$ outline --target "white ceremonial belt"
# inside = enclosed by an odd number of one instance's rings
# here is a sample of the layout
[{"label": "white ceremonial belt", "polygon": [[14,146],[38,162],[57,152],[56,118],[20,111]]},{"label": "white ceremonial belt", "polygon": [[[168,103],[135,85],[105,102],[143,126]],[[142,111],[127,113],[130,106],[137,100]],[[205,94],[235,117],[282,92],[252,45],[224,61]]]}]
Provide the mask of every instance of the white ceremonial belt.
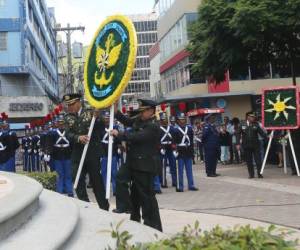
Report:
[{"label": "white ceremonial belt", "polygon": [[2,151],[6,150],[6,147],[2,148],[0,148],[0,151]]},{"label": "white ceremonial belt", "polygon": [[190,146],[190,144],[178,144],[179,147],[186,147]]},{"label": "white ceremonial belt", "polygon": [[173,143],[169,141],[170,142],[161,142],[162,145],[169,145]]},{"label": "white ceremonial belt", "polygon": [[61,144],[58,144],[54,145],[54,147],[61,148],[65,148],[69,147],[69,144],[63,144],[59,145]]}]

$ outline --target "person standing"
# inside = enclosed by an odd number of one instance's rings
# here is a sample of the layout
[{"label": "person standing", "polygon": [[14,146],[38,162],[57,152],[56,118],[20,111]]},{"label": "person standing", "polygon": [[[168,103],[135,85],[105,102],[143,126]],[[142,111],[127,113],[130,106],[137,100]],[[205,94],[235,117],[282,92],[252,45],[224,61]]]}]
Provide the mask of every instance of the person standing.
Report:
[{"label": "person standing", "polygon": [[231,142],[231,137],[228,131],[227,130],[226,126],[223,123],[220,128],[220,139],[221,157],[221,162],[225,165],[229,163],[230,155],[230,146],[232,145]]},{"label": "person standing", "polygon": [[66,137],[65,124],[64,115],[60,114],[57,118],[57,128],[51,131],[48,135],[45,142],[45,154],[49,156],[48,160],[52,159],[54,164],[56,173],[58,174],[56,191],[61,194],[66,193],[69,197],[73,197],[72,175],[71,162],[71,155],[72,149],[69,141]]},{"label": "person standing", "polygon": [[23,171],[26,172],[28,171],[29,157],[28,148],[29,150],[29,128],[27,127],[25,127],[25,134],[24,136],[21,140],[21,151],[23,155]]},{"label": "person standing", "polygon": [[141,218],[140,209],[142,209],[142,216],[145,225],[149,226],[162,232],[162,228],[158,205],[155,195],[154,187],[154,177],[158,174],[158,170],[160,163],[158,148],[159,144],[159,127],[155,120],[155,113],[156,103],[151,100],[138,100],[139,104],[139,115],[132,119],[126,117],[120,112],[116,112],[116,118],[126,126],[132,127],[131,132],[120,132],[117,130],[112,130],[111,135],[127,143],[127,155],[125,164],[123,167],[129,176],[132,183],[131,190],[131,204],[132,202],[131,220],[140,222]]},{"label": "person standing", "polygon": [[198,154],[197,154],[200,158],[201,163],[203,163],[204,159],[203,145],[202,140],[202,135],[203,125],[201,121],[197,120],[195,123],[194,134],[194,139],[197,146]]},{"label": "person standing", "polygon": [[98,115],[89,110],[85,109],[82,107],[80,94],[68,94],[63,97],[64,102],[67,106],[68,113],[65,117],[66,125],[66,136],[72,145],[72,153],[71,157],[72,167],[72,179],[75,181],[83,150],[86,143],[90,142],[78,184],[76,191],[77,197],[81,200],[89,202],[89,200],[86,188],[86,182],[85,180],[87,172],[91,180],[91,184],[99,207],[105,210],[109,210],[109,205],[108,201],[105,197],[105,191],[99,168],[99,161],[101,153],[100,134],[104,129],[104,124],[103,119],[97,118],[91,137],[89,138],[87,134],[90,126],[93,115]]},{"label": "person standing", "polygon": [[246,115],[246,121],[241,127],[241,138],[243,149],[244,149],[245,159],[247,163],[248,172],[249,174],[249,179],[254,178],[254,174],[253,157],[255,162],[256,165],[258,178],[263,178],[263,177],[260,173],[262,162],[259,145],[259,135],[263,137],[266,140],[267,136],[256,121],[256,118],[255,113],[251,112],[247,112]]},{"label": "person standing", "polygon": [[203,131],[202,140],[204,146],[205,162],[206,171],[207,177],[215,177],[219,176],[216,172],[217,165],[218,159],[220,152],[220,144],[219,133],[216,127],[215,126],[215,119],[216,119],[214,114],[210,114],[205,117],[205,119],[206,123],[205,123]]},{"label": "person standing", "polygon": [[193,136],[194,136],[192,127],[189,125],[187,125],[186,119],[187,119],[184,113],[180,113],[178,116],[178,125],[175,132],[175,136],[176,150],[175,156],[177,156],[178,164],[178,182],[176,190],[178,192],[183,192],[184,190],[183,175],[183,171],[185,167],[187,177],[188,185],[188,189],[191,191],[199,191],[194,185],[193,171],[192,166],[193,162],[194,150]]},{"label": "person standing", "polygon": [[0,171],[3,171],[10,172],[9,164],[10,156],[10,150],[9,145],[10,147],[9,134],[4,129],[4,122],[2,118],[0,116]]}]

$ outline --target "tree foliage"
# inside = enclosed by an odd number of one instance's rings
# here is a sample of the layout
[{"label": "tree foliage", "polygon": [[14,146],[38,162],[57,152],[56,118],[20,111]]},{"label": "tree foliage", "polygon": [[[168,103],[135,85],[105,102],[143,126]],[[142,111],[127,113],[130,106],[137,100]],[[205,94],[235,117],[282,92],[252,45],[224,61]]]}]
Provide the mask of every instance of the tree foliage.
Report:
[{"label": "tree foliage", "polygon": [[193,71],[205,76],[213,76],[219,82],[224,80],[224,72],[227,70],[241,71],[249,66],[261,63],[266,63],[278,61],[287,62],[291,64],[291,72],[300,57],[300,21],[297,16],[300,10],[300,0],[203,0],[198,10],[199,16],[198,21],[193,24],[191,30],[191,40],[188,48],[192,55],[194,62]]}]

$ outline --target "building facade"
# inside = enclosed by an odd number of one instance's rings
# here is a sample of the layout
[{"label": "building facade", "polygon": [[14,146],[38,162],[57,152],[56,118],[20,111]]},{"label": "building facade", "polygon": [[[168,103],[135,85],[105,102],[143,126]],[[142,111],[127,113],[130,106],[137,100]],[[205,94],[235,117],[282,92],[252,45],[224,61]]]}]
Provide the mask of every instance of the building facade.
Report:
[{"label": "building facade", "polygon": [[[156,99],[169,103],[178,112],[178,102],[185,102],[187,111],[197,108],[221,108],[225,109],[225,114],[232,118],[236,117],[243,119],[247,111],[253,110],[259,112],[261,109],[261,97],[262,89],[266,88],[292,85],[291,72],[289,66],[279,63],[281,62],[265,65],[257,65],[246,68],[243,72],[228,72],[225,82],[216,87],[214,83],[209,81],[204,77],[200,77],[192,73],[191,66],[193,63],[186,48],[189,42],[189,27],[198,17],[198,8],[201,4],[201,0],[158,0],[156,2],[159,15],[158,20],[158,43],[160,54],[159,72],[160,76],[160,90],[156,94]],[[300,68],[296,69],[297,76],[300,76]],[[150,57],[156,61],[158,57]]]},{"label": "building facade", "polygon": [[[56,40],[53,28],[55,22],[54,9],[48,9],[44,0],[0,0],[0,95],[5,98],[9,105],[4,107],[1,104],[0,111],[8,113],[9,117],[18,119],[27,118],[41,117],[47,114],[52,103],[58,101],[58,82],[57,63]],[[8,108],[15,106],[29,107],[29,111],[25,108]],[[39,108],[31,108],[38,104]]]},{"label": "building facade", "polygon": [[128,16],[133,22],[137,33],[138,43],[138,49],[137,53],[136,64],[131,80],[128,85],[125,92],[125,97],[129,97],[129,101],[138,97],[150,97],[150,66],[149,51],[152,46],[157,42],[157,16],[155,13],[135,15]]}]

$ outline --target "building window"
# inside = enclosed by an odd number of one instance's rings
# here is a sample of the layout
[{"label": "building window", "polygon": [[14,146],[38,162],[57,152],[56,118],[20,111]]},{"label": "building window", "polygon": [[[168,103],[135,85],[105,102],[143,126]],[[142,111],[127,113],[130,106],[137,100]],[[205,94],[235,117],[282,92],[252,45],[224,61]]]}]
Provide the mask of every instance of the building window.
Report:
[{"label": "building window", "polygon": [[7,34],[9,33],[5,32],[0,32],[0,51],[4,51],[7,50]]},{"label": "building window", "polygon": [[0,0],[0,8],[5,6],[6,0]]}]

